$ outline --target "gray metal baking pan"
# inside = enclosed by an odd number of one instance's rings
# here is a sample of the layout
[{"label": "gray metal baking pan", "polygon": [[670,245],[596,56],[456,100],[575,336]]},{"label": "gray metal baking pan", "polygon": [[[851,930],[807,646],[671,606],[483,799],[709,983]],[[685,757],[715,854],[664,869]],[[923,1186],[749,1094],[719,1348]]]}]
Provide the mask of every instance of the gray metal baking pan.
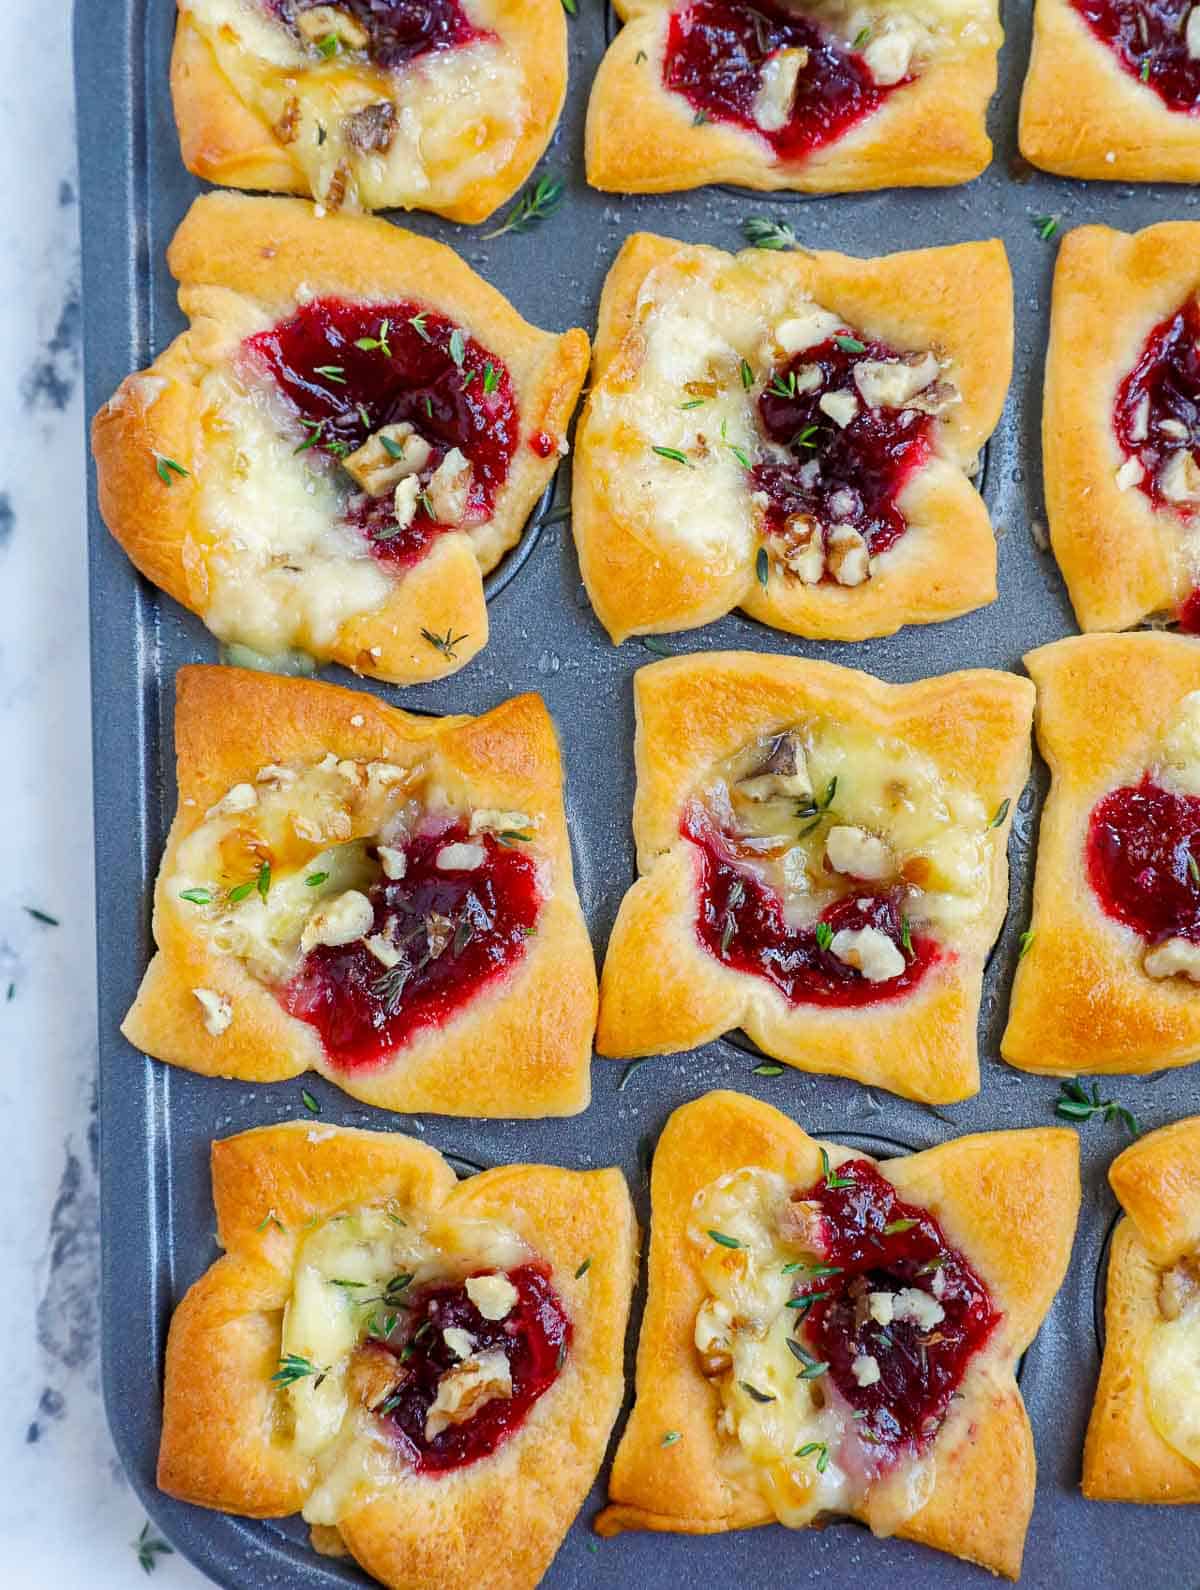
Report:
[{"label": "gray metal baking pan", "polygon": [[[154,1489],[162,1353],[170,1310],[215,1255],[207,1160],[211,1138],[304,1114],[299,1083],[255,1087],[202,1079],[146,1061],[117,1034],[150,952],[149,891],[173,807],[172,682],[181,663],[216,660],[216,648],[199,623],[138,579],[103,527],[92,492],[90,540],[98,903],[105,1392],[112,1431],[124,1466],[158,1528],[219,1585],[304,1590],[367,1583],[356,1569],[311,1555],[299,1521],[257,1523],[188,1508]],[[581,141],[589,84],[613,22],[598,0],[582,0],[571,26],[571,81],[565,117],[542,166],[567,178],[564,208],[537,229],[484,242],[478,232],[414,214],[406,224],[447,240],[539,326],[593,328],[602,279],[622,238],[638,228],[736,249],[747,215],[784,218],[807,244],[866,254],[1001,235],[1016,275],[1017,355],[1012,394],[987,454],[983,489],[1000,538],[1000,600],[965,618],[862,644],[805,645],[737,615],[667,643],[674,651],[742,647],[825,657],[899,681],[976,665],[1019,670],[1026,649],[1074,631],[1062,581],[1041,543],[1040,389],[1055,241],[1039,237],[1032,217],[1056,214],[1062,228],[1097,219],[1128,229],[1193,213],[1200,195],[1185,189],[1070,183],[1027,171],[1016,158],[1016,109],[1029,46],[1029,0],[1007,0],[1000,91],[990,116],[997,157],[986,176],[966,188],[803,200],[710,189],[687,195],[622,199],[586,189]],[[997,1058],[1018,936],[1027,919],[1043,771],[1020,802],[1012,839],[1011,915],[987,973],[980,1028],[984,1083],[977,1099],[938,1113],[834,1078],[753,1075],[754,1053],[735,1037],[637,1068],[597,1061],[591,1110],[575,1120],[516,1123],[394,1116],[360,1108],[323,1081],[309,1082],[327,1121],[417,1133],[455,1157],[462,1169],[516,1160],[624,1167],[646,1224],[648,1151],[673,1107],[715,1086],[761,1095],[816,1132],[882,1152],[921,1148],[964,1132],[1051,1122],[1057,1085],[1007,1069]],[[181,167],[167,88],[173,0],[80,0],[75,21],[83,225],[88,411],[182,328],[164,248],[199,186]],[[520,690],[541,692],[564,741],[577,878],[598,955],[633,872],[632,672],[653,658],[636,640],[613,649],[589,610],[566,523],[542,527],[513,576],[493,580],[490,646],[458,676],[402,693],[406,707],[477,713]],[[1086,1503],[1078,1491],[1082,1439],[1098,1366],[1097,1294],[1114,1208],[1103,1173],[1124,1140],[1119,1126],[1083,1127],[1085,1199],[1071,1272],[1021,1374],[1038,1448],[1039,1484],[1022,1582],[1032,1590],[1107,1590],[1139,1580],[1184,1587],[1197,1581],[1195,1511]],[[545,1580],[555,1590],[622,1582],[656,1590],[692,1581],[852,1590],[864,1577],[937,1589],[985,1584],[984,1572],[908,1543],[873,1541],[855,1524],[790,1534],[777,1527],[704,1538],[633,1534],[598,1543],[588,1525],[603,1496],[604,1472]],[[1181,1070],[1111,1085],[1148,1128],[1197,1109],[1197,1073]],[[640,1305],[630,1330],[630,1376]]]}]

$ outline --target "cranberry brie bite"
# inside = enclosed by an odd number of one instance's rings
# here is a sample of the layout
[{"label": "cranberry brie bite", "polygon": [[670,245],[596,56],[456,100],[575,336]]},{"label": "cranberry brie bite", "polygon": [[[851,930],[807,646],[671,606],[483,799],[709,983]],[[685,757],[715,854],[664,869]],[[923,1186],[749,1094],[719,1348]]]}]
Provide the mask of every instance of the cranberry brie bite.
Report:
[{"label": "cranberry brie bite", "polygon": [[813,638],[859,639],[956,616],[995,599],[996,548],[987,510],[969,478],[1004,405],[1012,358],[1012,283],[1001,243],[973,243],[863,261],[836,254],[748,249],[739,255],[638,233],[623,245],[604,286],[591,391],[579,426],[573,493],[573,524],[584,580],[598,616],[613,639],[700,626],[736,607],[774,627]]},{"label": "cranberry brie bite", "polygon": [[179,804],[158,875],[154,920],[156,953],[122,1031],[151,1056],[207,1074],[270,1082],[317,1070],[356,1098],[389,1109],[488,1116],[561,1116],[586,1107],[596,1000],[592,953],[572,878],[557,738],[539,697],[521,696],[476,719],[415,717],[337,687],[228,669],[188,667],[178,675],[176,716]]},{"label": "cranberry brie bite", "polygon": [[1200,177],[1200,9],[1190,0],[1036,0],[1033,46],[1021,104],[1019,137],[1021,153],[1034,165],[1065,176],[1122,181],[1197,181]]},{"label": "cranberry brie bite", "polygon": [[1052,778],[1038,846],[1033,913],[1015,983],[1002,1055],[1021,1069],[1056,1074],[1087,1072],[1145,1072],[1194,1062],[1200,1045],[1200,654],[1196,642],[1183,636],[1145,634],[1074,637],[1040,648],[1025,659],[1038,691],[1037,735]]},{"label": "cranberry brie bite", "polygon": [[882,1164],[849,1147],[815,1141],[779,1111],[737,1093],[719,1092],[677,1109],[662,1135],[652,1167],[649,1290],[638,1356],[637,1399],[616,1456],[600,1533],[642,1528],[704,1534],[774,1522],[796,1529],[850,1514],[880,1536],[899,1535],[1017,1578],[1034,1495],[1035,1467],[1031,1430],[1013,1372],[1053,1301],[1068,1264],[1080,1199],[1077,1137],[1056,1128],[972,1135]]},{"label": "cranberry brie bite", "polygon": [[559,0],[276,0],[178,0],[179,15],[171,71],[171,85],[184,162],[193,173],[215,184],[311,196],[327,209],[423,208],[463,222],[481,222],[518,189],[548,144],[562,107],[567,81],[567,29]]},{"label": "cranberry brie bite", "polygon": [[1109,1256],[1103,1361],[1085,1447],[1083,1493],[1093,1499],[1147,1503],[1200,1503],[1200,1208],[1200,1116],[1153,1131],[1125,1150],[1111,1165],[1108,1178],[1125,1214],[1113,1232]]},{"label": "cranberry brie bite", "polygon": [[589,105],[586,135],[587,178],[597,188],[623,192],[664,192],[726,181],[754,189],[823,192],[961,183],[980,175],[992,158],[984,118],[997,81],[997,54],[1003,38],[996,0],[936,0],[923,4],[886,0],[795,0],[616,0],[623,27],[600,66]]},{"label": "cranberry brie bite", "polygon": [[487,1582],[529,1590],[539,1582],[595,1478],[622,1397],[624,1332],[636,1265],[636,1227],[627,1189],[618,1170],[573,1171],[519,1164],[486,1171],[460,1184],[438,1151],[406,1136],[296,1123],[248,1131],[212,1146],[213,1191],[222,1256],[189,1290],[171,1320],[157,1483],[168,1494],[198,1505],[258,1518],[302,1514],[322,1555],[349,1555],[384,1585],[451,1590]]},{"label": "cranberry brie bite", "polygon": [[587,338],[581,330],[558,335],[536,330],[446,247],[369,217],[319,218],[302,202],[210,195],[195,201],[167,256],[191,325],[147,370],[128,378],[94,420],[93,435],[101,510],[111,531],[143,574],[201,617],[217,637],[278,663],[297,652],[397,684],[413,683],[453,672],[483,647],[489,632],[482,579],[515,543],[566,449],[565,433],[587,366]]},{"label": "cranberry brie bite", "polygon": [[598,1051],[619,1058],[684,1051],[739,1026],[766,1052],[804,1070],[844,1075],[928,1102],[958,1101],[978,1091],[976,1024],[983,965],[1007,910],[1007,840],[1012,809],[1028,775],[1033,689],[1015,676],[975,670],[899,687],[829,664],[745,653],[716,653],[655,663],[636,674],[638,788],[633,815],[640,876],[621,904],[602,975]]},{"label": "cranberry brie bite", "polygon": [[1043,417],[1045,488],[1051,540],[1082,630],[1130,628],[1152,617],[1177,620],[1185,630],[1200,631],[1200,319],[1194,260],[1200,241],[1200,222],[1168,222],[1128,235],[1100,225],[1079,228],[1063,239],[1055,274]]}]

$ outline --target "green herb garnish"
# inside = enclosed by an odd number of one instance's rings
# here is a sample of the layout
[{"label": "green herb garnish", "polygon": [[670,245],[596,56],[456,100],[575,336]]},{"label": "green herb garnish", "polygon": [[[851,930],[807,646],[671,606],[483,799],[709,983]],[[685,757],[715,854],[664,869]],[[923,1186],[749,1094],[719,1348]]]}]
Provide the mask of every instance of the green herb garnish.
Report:
[{"label": "green herb garnish", "polygon": [[618,1093],[623,1091],[639,1069],[648,1062],[644,1059],[634,1061],[627,1065],[623,1073],[617,1089]]},{"label": "green herb garnish", "polygon": [[592,1262],[591,1257],[587,1257],[579,1266],[575,1272],[575,1279],[580,1279],[585,1275],[591,1266]]},{"label": "green herb garnish", "polygon": [[744,1245],[740,1240],[729,1236],[714,1229],[708,1229],[707,1234],[711,1240],[719,1245],[728,1249],[741,1249]]},{"label": "green herb garnish", "polygon": [[740,1386],[753,1401],[762,1404],[770,1403],[776,1400],[773,1394],[763,1392],[748,1381],[739,1381]]},{"label": "green herb garnish", "polygon": [[530,226],[546,219],[556,211],[563,197],[564,181],[558,177],[542,176],[526,190],[500,227],[484,236],[485,240],[501,236],[507,233],[524,231]]},{"label": "green herb garnish", "polygon": [[158,1557],[174,1554],[174,1548],[158,1535],[152,1533],[152,1525],[147,1520],[137,1538],[132,1544],[137,1556],[138,1562],[144,1573],[151,1574],[156,1570]]},{"label": "green herb garnish", "polygon": [[689,468],[695,467],[681,450],[672,447],[653,445],[651,451],[659,456]]},{"label": "green herb garnish", "polygon": [[817,1454],[817,1471],[822,1474],[826,1471],[829,1461],[828,1448],[826,1442],[809,1442],[798,1449],[793,1456],[801,1458]]},{"label": "green herb garnish", "polygon": [[774,1078],[784,1074],[784,1067],[773,1063],[765,1062],[752,1068],[752,1074],[764,1077]]},{"label": "green herb garnish", "polygon": [[1018,961],[1022,960],[1028,952],[1031,947],[1035,937],[1035,933],[1033,929],[1026,929],[1019,936],[1019,947]]},{"label": "green herb garnish", "polygon": [[1044,242],[1053,238],[1059,228],[1059,220],[1057,216],[1051,215],[1043,215],[1032,218],[1032,223],[1037,234]]},{"label": "green herb garnish", "polygon": [[664,1433],[660,1443],[662,1447],[668,1447],[673,1445],[681,1439],[681,1434],[677,1431],[672,1430]]},{"label": "green herb garnish", "polygon": [[789,1336],[786,1341],[789,1350],[803,1367],[797,1378],[805,1380],[816,1379],[828,1371],[828,1362],[819,1361],[798,1342]]},{"label": "green herb garnish", "polygon": [[755,570],[757,580],[764,592],[768,589],[769,573],[769,559],[766,547],[762,546],[758,550],[756,557]]},{"label": "green herb garnish", "polygon": [[165,485],[169,487],[173,484],[173,475],[188,478],[190,471],[173,459],[156,452],[152,454],[156,462],[156,472]]},{"label": "green herb garnish", "polygon": [[1011,804],[1010,799],[1006,797],[1000,804],[990,822],[989,827],[993,829],[1001,826],[1007,817]]},{"label": "green herb garnish", "polygon": [[831,1168],[828,1151],[821,1147],[820,1154],[823,1181],[826,1188],[832,1190],[848,1188],[855,1185],[854,1178],[838,1176]]},{"label": "green herb garnish", "polygon": [[823,951],[828,952],[831,946],[834,934],[828,923],[818,921],[815,927],[815,936],[818,947]]},{"label": "green herb garnish", "polygon": [[211,904],[214,898],[213,892],[204,888],[194,888],[181,891],[179,897],[197,905],[206,905]]},{"label": "green herb garnish", "polygon": [[338,365],[327,365],[314,368],[314,374],[322,377],[335,384],[346,385],[346,380],[343,367]]},{"label": "green herb garnish", "polygon": [[914,1218],[902,1218],[887,1223],[883,1228],[883,1235],[903,1234],[914,1228],[919,1222]]},{"label": "green herb garnish", "polygon": [[499,375],[493,364],[489,361],[485,364],[483,378],[483,392],[485,396],[494,394],[498,390],[499,380]]},{"label": "green herb garnish", "polygon": [[1076,1079],[1060,1082],[1060,1095],[1055,1104],[1055,1112],[1060,1118],[1083,1123],[1099,1115],[1106,1124],[1118,1119],[1131,1135],[1137,1137],[1142,1129],[1136,1118],[1129,1110],[1112,1100],[1101,1100],[1098,1085],[1092,1084],[1090,1095],[1085,1085]]},{"label": "green herb garnish", "polygon": [[328,1372],[328,1369],[321,1369],[303,1356],[289,1353],[280,1358],[279,1367],[271,1378],[271,1382],[284,1388],[309,1377],[314,1377],[314,1389],[320,1385]]},{"label": "green herb garnish", "polygon": [[777,251],[799,247],[798,240],[790,227],[761,216],[752,216],[744,220],[742,229],[745,239],[753,247]]},{"label": "green herb garnish", "polygon": [[456,646],[470,637],[466,633],[455,636],[450,627],[444,636],[434,633],[423,627],[420,632],[423,639],[436,650],[451,661],[457,660]]},{"label": "green herb garnish", "polygon": [[387,357],[391,358],[391,351],[388,340],[390,322],[387,318],[381,322],[377,337],[364,337],[356,341],[355,346],[359,349],[365,351],[372,351],[379,350]]},{"label": "green herb garnish", "polygon": [[321,1112],[321,1107],[318,1101],[309,1089],[302,1089],[301,1094],[302,1102],[305,1108],[313,1115],[319,1115]]},{"label": "green herb garnish", "polygon": [[317,887],[327,881],[330,875],[327,871],[320,871],[307,876],[305,880],[306,885],[311,888]]},{"label": "green herb garnish", "polygon": [[754,383],[754,373],[752,368],[748,361],[743,358],[740,363],[740,372],[741,382],[744,390],[750,390]]},{"label": "green herb garnish", "polygon": [[408,323],[424,341],[431,342],[431,338],[426,329],[426,322],[428,315],[428,311],[423,311],[409,318]]},{"label": "green herb garnish", "polygon": [[461,329],[456,327],[450,333],[448,348],[452,360],[459,369],[463,367],[465,356],[465,338]]},{"label": "green herb garnish", "polygon": [[833,340],[836,346],[844,352],[853,353],[861,353],[866,351],[866,345],[858,339],[850,335],[840,334],[834,336]]}]

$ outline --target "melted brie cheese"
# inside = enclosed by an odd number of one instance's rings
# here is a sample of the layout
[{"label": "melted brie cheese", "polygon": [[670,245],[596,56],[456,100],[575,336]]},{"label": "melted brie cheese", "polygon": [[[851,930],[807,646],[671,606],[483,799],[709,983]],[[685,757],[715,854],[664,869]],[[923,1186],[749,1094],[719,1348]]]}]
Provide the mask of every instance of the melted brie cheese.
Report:
[{"label": "melted brie cheese", "polygon": [[410,1210],[367,1207],[339,1216],[314,1229],[301,1243],[294,1270],[291,1296],[284,1313],[280,1358],[293,1355],[314,1366],[317,1372],[297,1380],[281,1393],[288,1401],[294,1449],[314,1462],[315,1480],[302,1512],[309,1523],[331,1526],[350,1508],[398,1477],[398,1457],[377,1419],[350,1398],[346,1377],[351,1354],[368,1333],[371,1321],[388,1312],[378,1300],[392,1278],[408,1275],[413,1289],[429,1281],[455,1281],[471,1270],[514,1267],[529,1258],[528,1250],[512,1230],[490,1219],[457,1220],[444,1214],[428,1219]]},{"label": "melted brie cheese", "polygon": [[1167,1443],[1190,1462],[1200,1467],[1200,1297],[1194,1297],[1175,1319],[1159,1319],[1151,1329],[1144,1364],[1145,1386],[1148,1410],[1154,1427]]},{"label": "melted brie cheese", "polygon": [[[529,102],[520,61],[502,41],[492,37],[418,57],[392,72],[372,66],[362,52],[340,52],[326,61],[302,46],[289,29],[249,0],[186,0],[183,8],[213,50],[219,66],[241,100],[273,127],[289,126],[284,148],[307,178],[314,196],[340,206],[374,209],[399,204],[445,205],[453,202],[512,158],[528,118]],[[393,135],[387,151],[359,151],[348,137],[347,119],[367,107],[385,102],[394,106]],[[486,30],[492,23],[488,5],[472,4],[467,8],[475,25]]]},{"label": "melted brie cheese", "polygon": [[[793,794],[762,797],[762,781],[754,777],[769,741],[745,748],[720,768],[700,797],[728,832],[740,836],[739,854],[782,894],[789,921],[799,927],[817,919],[835,892],[854,893],[855,884],[894,883],[906,889],[906,915],[950,937],[976,921],[988,905],[994,838],[990,816],[979,796],[905,741],[885,738],[857,725],[816,718],[794,731],[802,746],[808,785],[817,803],[828,802],[819,821],[799,814],[812,806]],[[870,861],[845,860],[856,851]]]}]

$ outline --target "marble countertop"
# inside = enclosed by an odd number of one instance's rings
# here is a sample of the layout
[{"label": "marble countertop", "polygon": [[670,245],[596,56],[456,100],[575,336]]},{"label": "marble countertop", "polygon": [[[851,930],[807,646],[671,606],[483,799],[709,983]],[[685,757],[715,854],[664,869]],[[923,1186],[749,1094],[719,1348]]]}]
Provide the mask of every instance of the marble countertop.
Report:
[{"label": "marble countertop", "polygon": [[[8,0],[4,18],[15,36],[40,40],[0,89],[6,124],[22,135],[5,140],[0,158],[8,220],[0,237],[0,340],[6,371],[0,401],[0,722],[9,771],[0,794],[0,1107],[4,1123],[0,1197],[9,1215],[0,1230],[6,1284],[0,1302],[0,1336],[7,1344],[0,1403],[0,1584],[85,1583],[93,1590],[119,1590],[145,1582],[135,1544],[146,1515],[122,1474],[108,1433],[100,1393],[95,1083],[96,1049],[89,684],[78,216],[75,170],[70,0]],[[153,1582],[169,1590],[208,1582],[175,1555],[155,1554]]]}]

